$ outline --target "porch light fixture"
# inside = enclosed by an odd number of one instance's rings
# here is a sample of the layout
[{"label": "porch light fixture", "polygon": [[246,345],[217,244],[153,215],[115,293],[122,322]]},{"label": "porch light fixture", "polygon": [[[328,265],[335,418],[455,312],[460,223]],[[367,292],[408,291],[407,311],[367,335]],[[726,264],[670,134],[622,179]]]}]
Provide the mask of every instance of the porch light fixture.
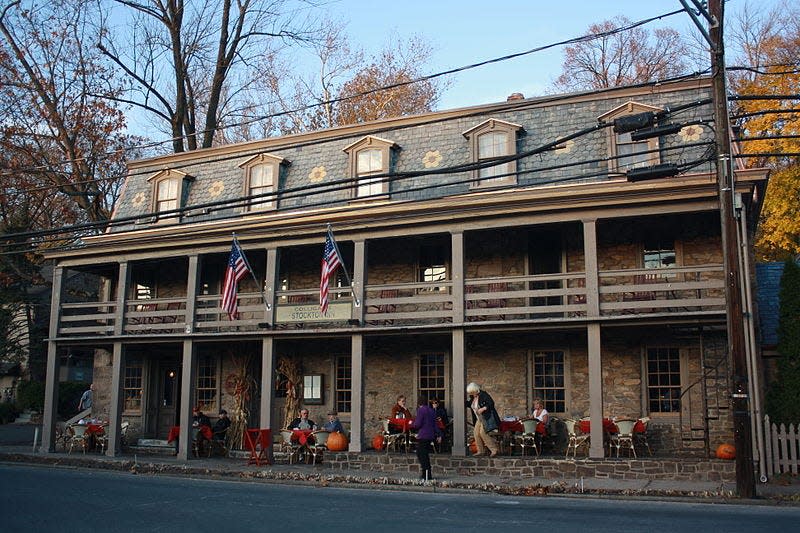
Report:
[{"label": "porch light fixture", "polygon": [[627,180],[629,182],[633,182],[670,177],[677,175],[679,171],[678,166],[669,162],[668,164],[660,164],[651,166],[632,169],[626,172]]},{"label": "porch light fixture", "polygon": [[631,133],[631,141],[639,141],[651,138],[678,133],[684,125],[671,123],[648,128],[636,130]]}]

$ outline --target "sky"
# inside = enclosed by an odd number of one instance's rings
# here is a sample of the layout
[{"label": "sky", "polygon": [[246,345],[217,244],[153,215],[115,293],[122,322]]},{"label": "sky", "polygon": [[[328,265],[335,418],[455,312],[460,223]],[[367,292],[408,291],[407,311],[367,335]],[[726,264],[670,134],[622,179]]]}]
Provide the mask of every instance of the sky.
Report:
[{"label": "sky", "polygon": [[[434,54],[425,73],[435,73],[526,50],[586,34],[590,25],[622,14],[635,21],[674,11],[683,8],[678,0],[572,0],[568,2],[532,0],[443,0],[380,2],[372,0],[338,0],[328,4],[328,11],[335,17],[350,21],[346,28],[354,44],[359,44],[369,53],[374,53],[385,46],[391,34],[406,38],[413,34],[421,34],[434,48]],[[564,47],[558,47],[549,50],[460,73],[451,78],[453,83],[440,100],[439,110],[502,101],[513,92],[522,92],[526,97],[544,94],[561,71]],[[683,33],[698,33],[687,14],[678,14],[650,24],[646,28],[671,27]],[[726,4],[726,20],[730,19],[746,0],[729,0]],[[773,6],[779,0],[748,0],[762,6]]]}]

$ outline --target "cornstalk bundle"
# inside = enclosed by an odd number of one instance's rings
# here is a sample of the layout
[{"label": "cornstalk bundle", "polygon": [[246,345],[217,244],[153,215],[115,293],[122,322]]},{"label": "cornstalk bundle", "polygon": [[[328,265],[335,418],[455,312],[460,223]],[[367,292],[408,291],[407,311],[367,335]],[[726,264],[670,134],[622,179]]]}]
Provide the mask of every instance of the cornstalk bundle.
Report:
[{"label": "cornstalk bundle", "polygon": [[301,369],[295,362],[288,358],[282,356],[278,358],[277,368],[278,372],[286,377],[286,399],[284,407],[284,421],[282,427],[286,428],[296,416],[299,408],[299,398],[298,389],[301,376]]},{"label": "cornstalk bundle", "polygon": [[256,385],[255,381],[249,375],[249,369],[252,355],[231,355],[235,371],[228,378],[234,400],[234,404],[231,415],[231,425],[227,433],[227,444],[230,449],[244,449],[244,432],[248,428],[250,412],[248,408],[252,390]]}]

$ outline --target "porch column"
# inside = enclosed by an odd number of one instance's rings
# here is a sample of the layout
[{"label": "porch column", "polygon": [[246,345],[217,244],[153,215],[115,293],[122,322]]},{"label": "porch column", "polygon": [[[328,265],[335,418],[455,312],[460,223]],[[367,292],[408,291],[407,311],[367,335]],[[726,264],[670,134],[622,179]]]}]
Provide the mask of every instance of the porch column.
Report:
[{"label": "porch column", "polygon": [[464,323],[464,237],[463,232],[459,231],[451,233],[451,253],[452,275],[452,291],[451,291],[453,315],[453,324]]},{"label": "porch column", "polygon": [[594,323],[587,325],[588,352],[589,398],[590,402],[589,413],[591,421],[589,458],[604,458],[603,435],[603,402],[602,379],[600,324]]},{"label": "porch column", "polygon": [[586,284],[585,285],[586,290],[587,318],[596,318],[600,316],[599,305],[599,276],[597,254],[597,248],[596,219],[583,220],[584,254]]},{"label": "porch column", "polygon": [[115,311],[114,324],[114,335],[119,336],[123,334],[124,330],[124,325],[126,306],[126,299],[128,292],[128,288],[130,284],[130,271],[128,261],[119,262],[118,278]]},{"label": "porch column", "polygon": [[366,240],[354,241],[354,260],[352,284],[352,289],[355,296],[359,300],[359,305],[352,308],[352,320],[357,320],[359,325],[363,325],[364,321],[365,309],[364,298],[365,300],[365,287],[367,283],[366,274]]},{"label": "porch column", "polygon": [[123,384],[124,374],[123,347],[121,342],[113,342],[111,401],[109,414],[108,441],[106,455],[112,457],[118,454],[121,449],[120,432],[121,420],[121,416],[123,408]]},{"label": "porch column", "polygon": [[466,377],[465,352],[465,337],[464,330],[457,328],[452,331],[452,387],[453,435],[452,456],[466,456],[466,414],[465,399]]},{"label": "porch column", "polygon": [[[589,390],[590,399],[589,414],[591,420],[589,457],[594,458],[604,458],[602,418],[603,420],[602,368],[600,326],[597,322],[587,324],[588,364]],[[596,219],[583,220],[584,247],[587,305],[587,318],[596,320],[599,316],[599,287],[597,249]]]},{"label": "porch column", "polygon": [[188,460],[191,451],[192,439],[192,389],[196,379],[197,365],[194,348],[194,342],[188,339],[183,341],[183,347],[181,381],[181,411],[179,415],[180,428],[178,454],[177,456],[179,460]]},{"label": "porch column", "polygon": [[[271,328],[274,324],[275,310],[275,303],[276,284],[278,264],[278,251],[275,247],[266,250],[265,285],[264,289],[266,306],[265,313],[265,327]],[[262,425],[263,429],[271,426]]]},{"label": "porch column", "polygon": [[351,337],[351,427],[349,447],[349,452],[359,452],[363,451],[364,398],[364,339],[362,334],[356,334]]},{"label": "porch column", "polygon": [[196,306],[198,291],[198,280],[200,273],[199,256],[195,254],[188,257],[188,269],[187,290],[185,308],[185,333],[190,334],[194,331],[194,327],[196,318]]},{"label": "porch column", "polygon": [[[274,389],[274,371],[275,367],[274,352],[274,339],[271,337],[264,337],[262,341],[261,385],[260,412],[259,428],[270,428],[274,431],[279,428],[273,427],[272,420],[272,416]],[[273,452],[270,446],[270,454]]]},{"label": "porch column", "polygon": [[57,416],[57,405],[59,386],[59,361],[57,344],[53,339],[58,338],[58,327],[60,319],[60,305],[62,297],[63,277],[63,267],[55,266],[53,274],[52,291],[49,330],[48,352],[46,368],[45,395],[42,434],[42,448],[49,452],[55,452],[55,423]]}]

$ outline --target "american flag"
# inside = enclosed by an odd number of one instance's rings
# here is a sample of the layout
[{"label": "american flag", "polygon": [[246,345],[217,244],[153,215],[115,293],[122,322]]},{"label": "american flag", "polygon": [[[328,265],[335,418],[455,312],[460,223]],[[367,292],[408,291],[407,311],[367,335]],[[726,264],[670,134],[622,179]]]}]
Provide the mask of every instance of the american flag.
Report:
[{"label": "american flag", "polygon": [[227,312],[230,319],[235,320],[238,314],[238,306],[237,297],[238,283],[249,271],[245,257],[236,240],[234,240],[231,251],[226,271],[222,294],[222,309]]},{"label": "american flag", "polygon": [[330,280],[338,267],[341,263],[341,259],[331,231],[327,231],[326,240],[321,266],[320,301],[320,311],[324,316],[327,312],[329,303],[328,294],[329,296],[329,286]]}]

